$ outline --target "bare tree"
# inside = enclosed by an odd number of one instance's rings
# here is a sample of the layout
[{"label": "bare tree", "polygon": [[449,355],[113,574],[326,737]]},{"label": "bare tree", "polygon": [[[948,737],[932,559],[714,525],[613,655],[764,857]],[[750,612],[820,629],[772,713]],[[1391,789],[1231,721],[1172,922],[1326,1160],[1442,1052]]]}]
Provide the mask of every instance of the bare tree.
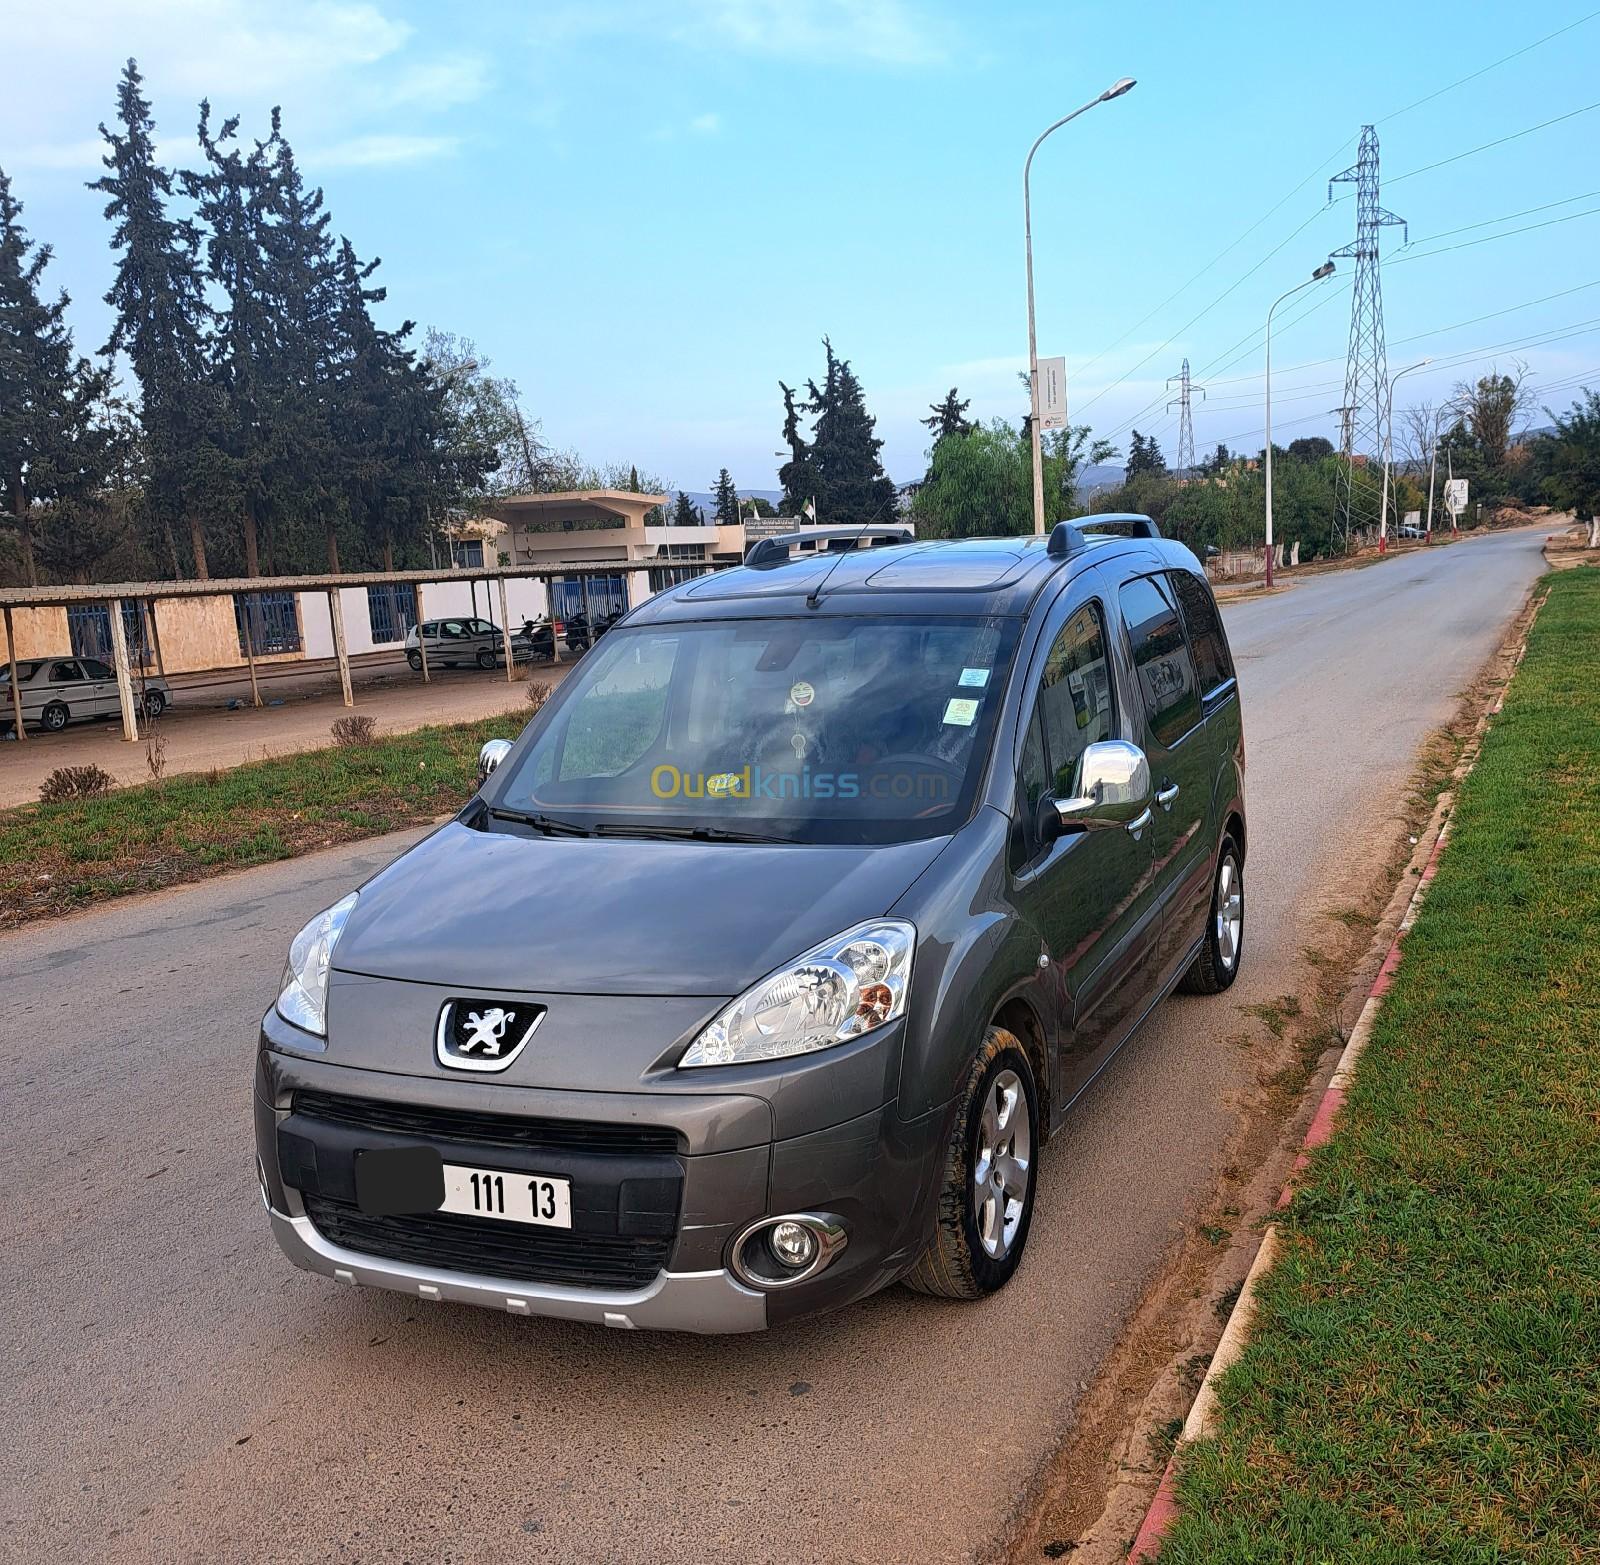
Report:
[{"label": "bare tree", "polygon": [[1526,417],[1535,405],[1532,389],[1527,382],[1527,365],[1516,361],[1511,374],[1503,373],[1493,368],[1475,383],[1462,382],[1456,387],[1455,403],[1488,471],[1502,472],[1515,437],[1522,432]]},{"label": "bare tree", "polygon": [[1448,404],[1439,407],[1425,400],[1403,410],[1397,425],[1397,442],[1400,447],[1403,467],[1425,472],[1429,464],[1435,444],[1447,418],[1452,411]]}]

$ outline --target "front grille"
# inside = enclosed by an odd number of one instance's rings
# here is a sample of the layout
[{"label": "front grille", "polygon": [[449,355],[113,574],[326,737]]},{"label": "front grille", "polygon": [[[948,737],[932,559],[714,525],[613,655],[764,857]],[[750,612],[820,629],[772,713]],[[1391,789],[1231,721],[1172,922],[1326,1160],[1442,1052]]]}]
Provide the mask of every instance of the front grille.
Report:
[{"label": "front grille", "polygon": [[306,1211],[317,1230],[333,1243],[358,1252],[437,1270],[468,1272],[498,1278],[620,1290],[638,1289],[650,1283],[666,1266],[673,1237],[608,1236],[587,1232],[541,1229],[462,1216],[438,1214],[374,1217],[347,1203],[308,1193],[303,1197]]},{"label": "front grille", "polygon": [[292,1108],[299,1114],[352,1127],[412,1136],[425,1140],[466,1142],[478,1145],[562,1151],[629,1154],[676,1153],[680,1146],[677,1132],[668,1127],[533,1118],[357,1098],[307,1090],[294,1093]]}]

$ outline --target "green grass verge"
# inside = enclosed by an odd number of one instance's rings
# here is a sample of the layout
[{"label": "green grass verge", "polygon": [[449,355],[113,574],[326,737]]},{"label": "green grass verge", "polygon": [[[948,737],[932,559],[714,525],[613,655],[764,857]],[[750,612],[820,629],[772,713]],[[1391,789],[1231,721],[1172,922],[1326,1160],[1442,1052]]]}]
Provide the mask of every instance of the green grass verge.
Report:
[{"label": "green grass verge", "polygon": [[434,820],[459,808],[476,786],[476,757],[485,738],[514,735],[529,713],[513,712],[464,724],[427,727],[362,746],[328,748],[122,789],[95,800],[0,810],[0,928],[67,911],[112,897],[146,891]]},{"label": "green grass verge", "polygon": [[1220,1381],[1221,1435],[1186,1454],[1178,1483],[1182,1514],[1161,1553],[1162,1565],[1280,1561],[1474,1562],[1600,1560],[1600,570],[1554,576],[1522,664],[1457,804],[1452,834],[1332,1141],[1316,1155],[1285,1222],[1283,1256],[1263,1283],[1255,1332],[1242,1360]]}]

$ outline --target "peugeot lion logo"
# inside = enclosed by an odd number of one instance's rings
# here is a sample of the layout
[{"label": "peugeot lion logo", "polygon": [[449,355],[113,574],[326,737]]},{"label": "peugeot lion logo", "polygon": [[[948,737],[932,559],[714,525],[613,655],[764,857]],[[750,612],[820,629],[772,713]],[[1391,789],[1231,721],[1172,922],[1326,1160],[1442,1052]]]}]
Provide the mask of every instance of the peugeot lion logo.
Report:
[{"label": "peugeot lion logo", "polygon": [[436,1056],[441,1065],[454,1069],[484,1072],[501,1072],[510,1066],[534,1034],[546,1010],[535,1004],[452,999],[442,1008],[437,1029]]}]

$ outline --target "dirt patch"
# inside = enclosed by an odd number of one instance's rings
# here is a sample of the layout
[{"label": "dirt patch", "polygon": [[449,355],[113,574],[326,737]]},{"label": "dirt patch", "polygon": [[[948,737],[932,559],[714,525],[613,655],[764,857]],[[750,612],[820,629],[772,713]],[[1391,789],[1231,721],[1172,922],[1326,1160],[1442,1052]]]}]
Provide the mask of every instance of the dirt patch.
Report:
[{"label": "dirt patch", "polygon": [[1361,862],[1352,864],[1338,898],[1316,914],[1328,938],[1302,950],[1301,980],[1290,995],[1247,1010],[1259,1027],[1238,1039],[1240,1046],[1265,1042],[1255,1091],[1240,1106],[1240,1120],[1222,1155],[1223,1177],[1196,1207],[1196,1215],[1165,1267],[1147,1290],[1116,1349],[1083,1397],[1074,1426],[1040,1481],[1036,1503],[994,1558],[1020,1565],[1067,1557],[1076,1565],[1107,1565],[1124,1560],[1257,1250],[1262,1223],[1277,1200],[1323,1088],[1353,1025],[1446,814],[1440,798],[1514,667],[1537,604],[1531,594],[1500,646],[1462,696],[1453,719],[1424,744],[1401,811],[1388,832],[1375,832]]}]

